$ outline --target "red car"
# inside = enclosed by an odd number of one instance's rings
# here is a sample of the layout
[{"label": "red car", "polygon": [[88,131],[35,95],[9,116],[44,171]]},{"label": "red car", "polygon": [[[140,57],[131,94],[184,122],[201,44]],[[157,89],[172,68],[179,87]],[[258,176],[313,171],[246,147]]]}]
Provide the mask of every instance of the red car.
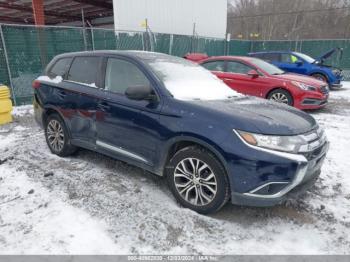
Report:
[{"label": "red car", "polygon": [[243,94],[265,98],[290,105],[300,109],[316,109],[324,107],[328,101],[329,92],[328,85],[323,82],[310,77],[285,72],[275,66],[257,58],[249,57],[228,56],[208,57],[203,56],[199,61],[200,54],[189,54],[184,57],[198,63],[207,69],[211,71],[233,89]]}]

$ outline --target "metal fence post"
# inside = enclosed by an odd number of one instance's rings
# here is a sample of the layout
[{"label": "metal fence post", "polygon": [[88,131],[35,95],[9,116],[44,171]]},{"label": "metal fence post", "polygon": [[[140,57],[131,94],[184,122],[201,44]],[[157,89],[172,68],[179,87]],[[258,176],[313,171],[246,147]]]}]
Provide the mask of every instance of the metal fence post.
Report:
[{"label": "metal fence post", "polygon": [[5,60],[7,68],[10,83],[10,87],[13,100],[15,107],[17,104],[16,97],[14,91],[14,86],[13,84],[11,72],[9,62],[6,46],[6,45],[3,32],[2,25],[1,23],[0,25],[0,31],[1,39],[4,51]]},{"label": "metal fence post", "polygon": [[169,51],[169,55],[172,55],[173,43],[173,34],[170,35]]}]

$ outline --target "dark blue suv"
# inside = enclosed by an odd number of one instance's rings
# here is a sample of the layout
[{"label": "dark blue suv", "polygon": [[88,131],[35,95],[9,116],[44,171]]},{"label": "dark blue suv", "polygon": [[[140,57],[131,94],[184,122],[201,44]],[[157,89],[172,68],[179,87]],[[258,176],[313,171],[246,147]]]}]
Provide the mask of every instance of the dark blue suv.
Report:
[{"label": "dark blue suv", "polygon": [[137,51],[99,51],[62,54],[55,57],[47,67],[45,74],[33,82],[35,117],[38,123],[44,127],[47,144],[52,153],[61,156],[68,156],[80,147],[101,153],[142,168],[160,176],[165,176],[171,190],[178,201],[184,206],[201,213],[217,212],[230,198],[232,203],[241,205],[270,206],[282,201],[292,192],[298,192],[312,185],[319,175],[322,164],[328,149],[328,143],[324,132],[310,115],[291,107],[241,95],[227,87],[224,83],[202,67],[184,59],[162,54]]},{"label": "dark blue suv", "polygon": [[316,59],[315,59],[305,54],[289,51],[275,51],[265,52],[249,53],[250,56],[259,58],[269,62],[275,65],[285,71],[305,75],[311,76],[323,81],[329,84],[330,89],[340,89],[342,86],[341,82],[342,78],[342,70],[325,64],[326,59],[327,59],[341,49],[333,49]]}]

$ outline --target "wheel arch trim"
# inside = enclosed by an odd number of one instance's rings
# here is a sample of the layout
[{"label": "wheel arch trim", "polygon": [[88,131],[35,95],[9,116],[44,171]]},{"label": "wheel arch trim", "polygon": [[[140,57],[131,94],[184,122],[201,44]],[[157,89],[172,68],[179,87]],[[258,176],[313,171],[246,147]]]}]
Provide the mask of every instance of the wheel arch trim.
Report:
[{"label": "wheel arch trim", "polygon": [[172,138],[167,141],[163,151],[161,153],[160,168],[162,176],[164,174],[163,173],[167,167],[167,162],[169,158],[170,150],[176,143],[183,142],[187,142],[199,145],[213,153],[215,157],[219,160],[228,176],[229,177],[228,173],[228,169],[225,158],[224,158],[223,154],[215,143],[211,141],[207,142],[200,138],[188,135],[179,135],[177,136]]}]

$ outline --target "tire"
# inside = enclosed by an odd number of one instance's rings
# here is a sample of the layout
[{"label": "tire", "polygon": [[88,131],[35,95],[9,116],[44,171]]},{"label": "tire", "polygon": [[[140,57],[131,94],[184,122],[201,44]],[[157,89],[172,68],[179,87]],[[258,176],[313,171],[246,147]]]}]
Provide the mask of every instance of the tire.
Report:
[{"label": "tire", "polygon": [[74,153],[77,149],[75,146],[71,145],[69,133],[62,118],[57,114],[52,114],[47,117],[45,124],[45,136],[47,144],[49,148],[52,153],[62,157],[68,156]]},{"label": "tire", "polygon": [[328,83],[328,79],[325,75],[317,73],[310,76],[312,76],[312,77],[322,81]]},{"label": "tire", "polygon": [[[228,200],[230,195],[230,191],[229,184],[225,170],[222,165],[212,153],[202,148],[195,146],[190,146],[177,151],[169,162],[168,167],[166,170],[166,176],[168,184],[174,196],[181,205],[202,214],[214,213],[224,206]],[[193,166],[197,168],[192,168]]]},{"label": "tire", "polygon": [[270,100],[281,103],[286,104],[292,106],[293,106],[293,99],[290,93],[287,91],[283,89],[278,89],[274,90],[270,93],[269,94],[267,98]]}]

